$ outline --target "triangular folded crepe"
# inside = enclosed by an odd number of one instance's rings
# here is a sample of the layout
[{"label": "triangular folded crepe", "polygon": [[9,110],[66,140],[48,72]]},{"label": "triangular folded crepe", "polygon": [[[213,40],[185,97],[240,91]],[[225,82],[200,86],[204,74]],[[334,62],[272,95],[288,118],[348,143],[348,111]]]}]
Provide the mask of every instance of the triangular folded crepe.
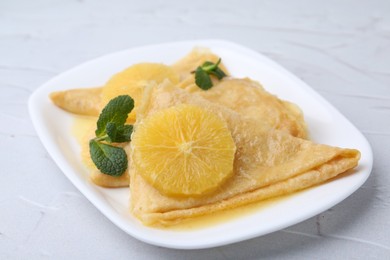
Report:
[{"label": "triangular folded crepe", "polygon": [[139,175],[131,162],[131,149],[130,152],[130,186],[131,198],[130,204],[131,210],[144,224],[170,224],[187,218],[209,214],[213,212],[235,207],[277,196],[286,194],[316,185],[325,181],[356,166],[361,154],[357,150],[345,149],[318,144],[292,136],[282,131],[276,130],[257,120],[245,117],[232,110],[208,101],[197,95],[192,95],[185,91],[168,85],[152,89],[145,96],[143,106],[139,109],[136,126],[146,117],[160,110],[183,103],[199,106],[215,113],[225,120],[231,132],[237,148],[234,164],[234,175],[216,191],[201,197],[176,198],[162,195]]},{"label": "triangular folded crepe", "polygon": [[[217,62],[219,57],[206,48],[194,48],[191,52],[171,66],[181,77],[181,81],[177,86],[184,89],[192,93],[200,95],[207,100],[229,108],[245,116],[250,117],[255,120],[260,120],[277,129],[285,131],[294,136],[304,138],[308,137],[307,129],[302,112],[297,105],[287,101],[282,100],[266,91],[259,83],[248,78],[242,79],[227,77],[220,81],[213,77],[213,87],[207,91],[200,89],[195,83],[195,78],[191,71],[200,66],[206,61]],[[220,66],[228,75],[229,73],[222,60]]]}]

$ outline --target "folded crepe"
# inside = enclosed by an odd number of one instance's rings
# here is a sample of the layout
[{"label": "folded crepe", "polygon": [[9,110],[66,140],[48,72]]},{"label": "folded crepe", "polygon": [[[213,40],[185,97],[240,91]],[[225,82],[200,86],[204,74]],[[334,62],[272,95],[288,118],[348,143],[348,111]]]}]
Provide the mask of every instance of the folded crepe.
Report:
[{"label": "folded crepe", "polygon": [[133,146],[129,150],[130,198],[130,211],[146,225],[159,224],[169,225],[180,221],[184,219],[203,215],[235,207],[290,193],[322,183],[356,166],[360,157],[359,151],[352,149],[344,149],[315,143],[299,138],[294,137],[283,131],[275,129],[259,120],[254,120],[226,107],[211,102],[198,95],[193,95],[181,89],[166,84],[159,87],[148,90],[144,97],[143,104],[137,112],[137,121],[135,125],[135,131],[143,119],[163,109],[182,104],[188,104],[202,107],[216,114],[226,122],[237,148],[233,168],[233,176],[220,186],[217,191],[200,197],[171,197],[162,194],[146,181],[139,173],[131,161]]}]

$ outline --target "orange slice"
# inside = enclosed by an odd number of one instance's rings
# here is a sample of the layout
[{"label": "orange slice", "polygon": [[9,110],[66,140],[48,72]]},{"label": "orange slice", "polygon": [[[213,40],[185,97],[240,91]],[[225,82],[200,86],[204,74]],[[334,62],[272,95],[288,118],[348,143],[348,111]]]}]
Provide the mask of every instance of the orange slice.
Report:
[{"label": "orange slice", "polygon": [[137,170],[148,183],[164,194],[174,196],[193,196],[205,194],[214,190],[233,174],[233,164],[236,147],[225,121],[212,112],[196,106],[186,105],[181,105],[160,111],[146,118],[137,126],[132,138],[132,162]]}]

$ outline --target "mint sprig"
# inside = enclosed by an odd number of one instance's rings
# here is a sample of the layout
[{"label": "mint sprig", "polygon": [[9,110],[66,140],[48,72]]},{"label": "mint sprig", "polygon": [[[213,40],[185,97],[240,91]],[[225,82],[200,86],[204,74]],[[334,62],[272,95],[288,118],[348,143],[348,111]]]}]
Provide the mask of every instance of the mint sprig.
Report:
[{"label": "mint sprig", "polygon": [[133,125],[125,125],[128,115],[134,107],[134,101],[129,95],[121,95],[109,101],[102,111],[97,122],[97,128],[95,132],[96,137],[90,140],[89,145],[91,158],[95,165],[102,173],[113,176],[120,176],[124,173],[128,166],[127,155],[123,148],[114,146],[110,143],[116,142],[115,143],[129,142],[131,139],[131,134],[133,130]]},{"label": "mint sprig", "polygon": [[221,69],[218,67],[221,61],[221,59],[220,59],[215,63],[208,61],[204,62],[201,66],[197,67],[195,71],[192,72],[195,73],[195,82],[197,86],[204,90],[206,90],[210,89],[213,85],[210,75],[217,77],[220,81],[223,77],[227,76],[225,72]]}]

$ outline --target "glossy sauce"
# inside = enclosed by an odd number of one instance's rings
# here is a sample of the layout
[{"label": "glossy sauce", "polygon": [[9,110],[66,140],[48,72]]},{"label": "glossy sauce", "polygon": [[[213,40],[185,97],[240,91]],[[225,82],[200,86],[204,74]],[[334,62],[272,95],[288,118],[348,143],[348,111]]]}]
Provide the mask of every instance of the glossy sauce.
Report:
[{"label": "glossy sauce", "polygon": [[92,161],[89,156],[89,151],[88,140],[93,137],[93,134],[96,127],[97,117],[87,116],[74,116],[74,122],[72,128],[72,134],[76,139],[81,148],[81,157],[84,164],[89,168],[95,168],[95,167]]},{"label": "glossy sauce", "polygon": [[253,203],[235,208],[222,211],[216,212],[212,214],[202,216],[194,218],[187,219],[177,224],[170,226],[159,226],[158,228],[165,230],[182,231],[186,231],[197,230],[206,228],[214,226],[238,219],[238,218],[246,216],[265,209],[273,205],[278,203],[291,196],[292,195],[285,195],[287,196],[282,196],[265,200],[259,202]]}]

